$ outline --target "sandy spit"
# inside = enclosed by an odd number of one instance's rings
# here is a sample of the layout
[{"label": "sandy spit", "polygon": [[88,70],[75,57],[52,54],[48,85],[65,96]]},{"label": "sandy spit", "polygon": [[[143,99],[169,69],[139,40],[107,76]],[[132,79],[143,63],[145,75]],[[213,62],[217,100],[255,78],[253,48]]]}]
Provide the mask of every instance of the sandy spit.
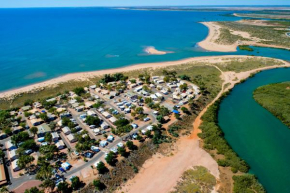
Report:
[{"label": "sandy spit", "polygon": [[0,93],[0,98],[11,98],[16,95],[23,93],[31,92],[42,89],[45,87],[52,87],[58,84],[74,80],[78,80],[82,81],[99,76],[106,74],[110,74],[119,72],[123,72],[142,69],[147,68],[158,68],[163,67],[183,64],[191,62],[216,62],[216,60],[234,58],[244,58],[249,56],[229,55],[231,56],[219,56],[199,57],[189,58],[181,60],[175,61],[166,62],[150,63],[138,64],[130,66],[119,68],[103,70],[87,72],[73,73],[72,73],[52,79],[42,82],[27,86],[19,88],[6,91]]},{"label": "sandy spit", "polygon": [[210,51],[223,52],[233,52],[237,51],[237,44],[227,45],[225,45],[219,44],[215,42],[218,38],[220,34],[220,26],[214,22],[201,22],[201,23],[209,28],[209,33],[205,40],[202,41],[197,44],[202,48]]}]

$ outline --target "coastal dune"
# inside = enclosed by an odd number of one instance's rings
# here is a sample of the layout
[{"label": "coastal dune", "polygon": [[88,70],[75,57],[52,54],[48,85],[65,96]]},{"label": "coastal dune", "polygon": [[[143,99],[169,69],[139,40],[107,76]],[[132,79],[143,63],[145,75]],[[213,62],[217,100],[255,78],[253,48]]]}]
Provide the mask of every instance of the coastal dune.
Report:
[{"label": "coastal dune", "polygon": [[216,41],[218,38],[220,34],[220,31],[221,27],[215,23],[213,22],[200,22],[204,25],[208,27],[209,31],[209,33],[205,40],[202,41],[197,44],[202,48],[210,51],[225,52],[233,52],[237,51],[237,44],[227,45],[216,43]]},{"label": "coastal dune", "polygon": [[233,58],[244,58],[248,56],[231,55],[229,56],[215,56],[199,57],[189,58],[181,60],[168,62],[148,63],[140,64],[119,68],[112,69],[102,70],[87,72],[73,73],[62,76],[42,82],[27,86],[19,88],[6,91],[0,93],[0,99],[11,99],[20,94],[25,93],[32,93],[40,90],[46,87],[54,87],[59,84],[70,81],[86,81],[93,78],[107,74],[111,74],[119,72],[123,72],[143,69],[148,68],[159,68],[183,64],[191,62],[215,62],[218,60]]}]

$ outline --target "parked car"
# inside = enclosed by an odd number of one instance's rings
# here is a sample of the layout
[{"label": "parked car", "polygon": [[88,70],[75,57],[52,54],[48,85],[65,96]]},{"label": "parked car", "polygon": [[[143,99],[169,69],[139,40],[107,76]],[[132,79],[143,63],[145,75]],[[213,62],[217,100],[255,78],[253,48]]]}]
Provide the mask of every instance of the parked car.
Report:
[{"label": "parked car", "polygon": [[90,152],[86,152],[85,154],[84,152],[84,157],[88,158],[92,158],[94,155],[94,154]]},{"label": "parked car", "polygon": [[29,155],[34,152],[32,151],[34,150],[29,149],[25,151],[24,153],[25,155]]},{"label": "parked car", "polygon": [[146,122],[150,120],[149,116],[148,118],[147,116],[145,119],[144,117],[144,122]]}]

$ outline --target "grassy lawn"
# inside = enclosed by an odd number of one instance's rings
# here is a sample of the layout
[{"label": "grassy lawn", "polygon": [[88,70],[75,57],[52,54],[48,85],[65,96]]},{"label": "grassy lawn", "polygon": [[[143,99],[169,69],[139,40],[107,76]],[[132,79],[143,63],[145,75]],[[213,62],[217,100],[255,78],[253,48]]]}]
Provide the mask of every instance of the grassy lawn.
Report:
[{"label": "grassy lawn", "polygon": [[260,87],[255,90],[253,94],[254,99],[262,106],[272,113],[273,114],[285,124],[289,127],[290,127],[290,100],[289,102],[290,94],[290,82],[283,82],[285,83],[280,83],[272,84]]}]

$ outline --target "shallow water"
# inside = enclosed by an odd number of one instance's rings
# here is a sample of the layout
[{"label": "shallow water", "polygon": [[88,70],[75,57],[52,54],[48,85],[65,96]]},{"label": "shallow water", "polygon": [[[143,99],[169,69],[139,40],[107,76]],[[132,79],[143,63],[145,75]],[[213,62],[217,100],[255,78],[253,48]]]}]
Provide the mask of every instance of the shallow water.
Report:
[{"label": "shallow water", "polygon": [[273,83],[288,81],[290,81],[290,68],[286,69],[276,69],[264,71],[256,75],[256,76],[237,86],[232,90],[231,94],[222,101],[218,115],[219,125],[225,134],[225,138],[237,153],[241,157],[251,166],[251,172],[258,176],[259,180],[269,193],[290,193],[290,188],[289,184],[290,180],[290,167],[289,163],[290,157],[290,129],[274,116],[255,101],[252,96],[253,92],[257,87]]}]

